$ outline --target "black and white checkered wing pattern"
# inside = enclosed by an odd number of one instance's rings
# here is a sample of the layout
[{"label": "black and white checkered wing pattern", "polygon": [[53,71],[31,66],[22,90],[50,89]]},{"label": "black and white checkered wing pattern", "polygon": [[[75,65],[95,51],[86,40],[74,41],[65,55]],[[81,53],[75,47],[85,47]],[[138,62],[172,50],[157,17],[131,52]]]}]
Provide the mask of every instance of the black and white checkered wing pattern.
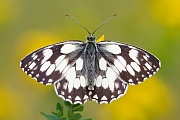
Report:
[{"label": "black and white checkered wing pattern", "polygon": [[54,86],[55,88],[56,94],[64,100],[74,104],[80,103],[81,104],[86,102],[89,97],[88,94],[88,89],[87,91],[88,84],[87,79],[85,75],[86,71],[84,68],[84,64],[83,55],[82,56],[78,58],[71,68],[67,71],[67,73],[64,78],[56,82],[55,82]]},{"label": "black and white checkered wing pattern", "polygon": [[20,65],[20,66],[25,73],[35,79],[39,82],[43,84],[48,85],[52,84],[58,80],[61,80],[64,76],[65,78],[66,73],[68,70],[75,62],[81,55],[84,51],[85,47],[85,45],[83,42],[75,41],[71,41],[69,42],[64,42],[51,45],[40,49],[35,51],[27,56],[23,59],[21,60]]},{"label": "black and white checkered wing pattern", "polygon": [[93,100],[100,104],[105,103],[110,103],[114,100],[118,99],[119,98],[125,94],[128,87],[126,83],[120,79],[111,67],[109,63],[104,59],[100,53],[97,53],[96,62],[96,76],[94,84],[95,88],[94,89],[96,90],[92,91],[92,97],[89,98]]},{"label": "black and white checkered wing pattern", "polygon": [[83,55],[79,58],[78,59],[75,63],[67,72],[66,76],[62,79],[54,84],[57,95],[65,100],[70,102],[74,104],[80,103],[81,104],[85,103],[88,99],[95,101],[100,104],[105,103],[109,103],[117,99],[125,94],[127,89],[127,83],[124,82],[119,79],[116,74],[100,54],[97,54],[96,56],[95,67],[96,65],[95,71],[94,86],[94,90],[89,90],[88,87],[88,81],[86,77],[87,69],[85,69],[85,60],[83,59]]},{"label": "black and white checkered wing pattern", "polygon": [[137,47],[126,44],[115,42],[101,42],[96,44],[99,52],[113,70],[118,76],[119,79],[127,83],[132,84],[137,84],[142,82],[146,79],[150,77],[158,71],[160,67],[160,62],[156,57],[142,49]]}]

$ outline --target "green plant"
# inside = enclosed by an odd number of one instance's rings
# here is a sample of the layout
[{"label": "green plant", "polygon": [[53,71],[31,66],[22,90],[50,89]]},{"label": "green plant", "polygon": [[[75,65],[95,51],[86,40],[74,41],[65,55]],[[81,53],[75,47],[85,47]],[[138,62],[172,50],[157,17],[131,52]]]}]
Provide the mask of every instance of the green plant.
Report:
[{"label": "green plant", "polygon": [[82,112],[84,108],[85,107],[79,104],[71,104],[70,102],[64,101],[64,106],[68,107],[67,108],[67,110],[66,114],[64,114],[64,110],[62,105],[58,102],[56,106],[56,112],[52,112],[51,114],[43,113],[45,112],[40,112],[41,114],[47,118],[47,120],[93,120],[90,118],[82,118],[81,114],[76,112]]}]

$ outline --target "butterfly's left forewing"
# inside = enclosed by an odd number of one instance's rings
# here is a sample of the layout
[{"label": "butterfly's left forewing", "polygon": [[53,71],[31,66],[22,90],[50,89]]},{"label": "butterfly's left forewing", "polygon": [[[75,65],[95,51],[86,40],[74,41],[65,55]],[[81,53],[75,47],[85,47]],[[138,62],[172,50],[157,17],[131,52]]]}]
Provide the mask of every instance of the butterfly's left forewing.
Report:
[{"label": "butterfly's left forewing", "polygon": [[35,51],[27,56],[23,59],[21,60],[20,65],[20,66],[25,73],[35,79],[39,82],[43,84],[48,85],[52,84],[57,81],[65,77],[66,73],[68,70],[82,54],[83,53],[85,48],[85,44],[83,42],[77,41],[71,41],[67,42],[63,42],[51,45],[40,49]]}]

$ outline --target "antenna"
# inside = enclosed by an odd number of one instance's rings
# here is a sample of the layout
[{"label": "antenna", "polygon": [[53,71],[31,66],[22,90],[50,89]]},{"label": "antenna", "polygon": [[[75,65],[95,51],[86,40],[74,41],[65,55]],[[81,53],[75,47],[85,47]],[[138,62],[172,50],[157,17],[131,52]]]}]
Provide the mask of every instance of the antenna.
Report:
[{"label": "antenna", "polygon": [[[118,15],[116,14],[115,14],[110,17],[98,27],[96,28],[92,34],[92,35],[100,28],[105,24],[111,19],[116,16]],[[90,34],[91,34],[87,28],[86,28],[78,21],[73,17],[70,15],[65,15],[71,18],[72,19],[82,27]]]},{"label": "antenna", "polygon": [[82,27],[90,34],[91,34],[87,28],[86,28],[78,21],[73,17],[69,15],[65,15],[71,18],[72,19]]},{"label": "antenna", "polygon": [[100,28],[105,24],[111,19],[116,16],[118,15],[116,14],[115,14],[110,17],[97,28],[96,28],[92,34],[92,35]]}]

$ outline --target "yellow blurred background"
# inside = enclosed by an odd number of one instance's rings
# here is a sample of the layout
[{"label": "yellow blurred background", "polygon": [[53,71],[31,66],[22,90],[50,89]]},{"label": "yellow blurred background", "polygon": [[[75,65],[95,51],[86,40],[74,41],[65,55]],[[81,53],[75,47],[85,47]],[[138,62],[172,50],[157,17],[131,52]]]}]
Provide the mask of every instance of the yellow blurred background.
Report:
[{"label": "yellow blurred background", "polygon": [[162,67],[156,75],[139,85],[135,86],[129,86],[126,95],[108,105],[98,105],[97,103],[89,101],[84,106],[83,117],[91,117],[95,120],[175,120],[179,120],[180,102],[180,61],[180,0],[93,0],[89,1],[83,0],[6,0],[0,0],[0,120],[46,120],[38,111],[49,112],[55,110],[55,106],[57,102],[62,102],[62,100],[55,94],[53,86],[45,86],[38,83],[24,73],[19,67],[19,63],[22,58],[31,52],[46,45],[66,40],[78,39],[84,41],[88,35],[85,30],[84,30],[73,21],[67,17],[65,17],[65,14],[69,14],[73,16],[91,31],[92,31],[113,14],[117,13],[118,15],[94,34],[97,38],[105,34],[105,39],[123,42],[138,46],[156,55],[162,61]]}]

